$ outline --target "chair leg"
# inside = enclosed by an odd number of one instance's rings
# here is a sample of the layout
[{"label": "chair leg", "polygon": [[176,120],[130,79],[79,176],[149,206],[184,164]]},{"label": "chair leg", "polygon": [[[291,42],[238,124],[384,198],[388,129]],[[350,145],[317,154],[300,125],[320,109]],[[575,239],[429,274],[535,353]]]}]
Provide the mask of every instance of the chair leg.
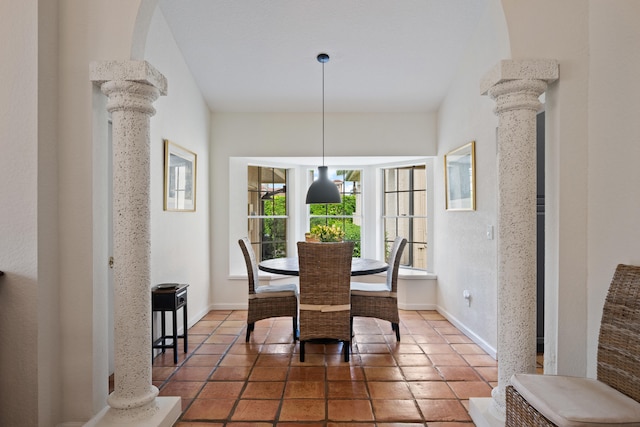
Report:
[{"label": "chair leg", "polygon": [[345,362],[349,362],[349,357],[351,341],[346,341],[343,343],[344,359]]},{"label": "chair leg", "polygon": [[293,317],[293,337],[294,343],[298,338],[297,329],[297,325],[298,321],[297,317]]},{"label": "chair leg", "polygon": [[305,341],[300,341],[300,362],[304,362],[305,358]]},{"label": "chair leg", "polygon": [[255,323],[247,323],[246,337],[245,342],[249,342],[251,332],[253,331]]},{"label": "chair leg", "polygon": [[392,330],[394,330],[396,334],[397,341],[399,342],[400,340],[400,335],[399,324],[397,323],[392,323]]},{"label": "chair leg", "polygon": [[354,333],[353,332],[353,325],[354,319],[352,315],[350,318],[350,335],[353,340]]}]

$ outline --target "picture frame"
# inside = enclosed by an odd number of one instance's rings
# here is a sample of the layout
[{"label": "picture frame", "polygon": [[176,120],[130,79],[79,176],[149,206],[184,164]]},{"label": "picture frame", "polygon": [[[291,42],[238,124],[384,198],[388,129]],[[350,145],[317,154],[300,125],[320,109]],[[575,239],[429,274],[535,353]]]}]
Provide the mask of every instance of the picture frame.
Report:
[{"label": "picture frame", "polygon": [[451,211],[474,211],[476,207],[475,160],[475,140],[447,153],[444,157],[445,189],[446,197],[446,210]]},{"label": "picture frame", "polygon": [[196,209],[196,187],[197,165],[197,154],[177,144],[165,139],[164,142],[165,149],[164,166],[164,211],[173,211],[194,212]]}]

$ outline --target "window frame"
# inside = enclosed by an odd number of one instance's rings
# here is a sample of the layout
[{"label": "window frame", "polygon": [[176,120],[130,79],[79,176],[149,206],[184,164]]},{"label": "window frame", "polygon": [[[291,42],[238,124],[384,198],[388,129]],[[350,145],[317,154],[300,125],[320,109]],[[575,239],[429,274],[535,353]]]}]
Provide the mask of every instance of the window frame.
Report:
[{"label": "window frame", "polygon": [[[397,165],[380,168],[381,184],[380,183],[381,207],[382,245],[386,257],[394,239],[398,234],[399,220],[409,220],[407,236],[402,236],[407,239],[407,244],[401,260],[401,267],[426,272],[430,268],[429,257],[430,248],[429,243],[430,218],[428,210],[429,204],[429,197],[433,197],[429,191],[429,169],[426,162],[418,162],[413,164]],[[416,215],[415,192],[424,192],[424,215]],[[415,231],[416,225],[414,220],[424,218],[424,241],[415,240]],[[426,267],[416,266],[417,262],[414,250],[416,245],[424,245],[425,252],[423,261]],[[415,169],[424,169],[424,188],[415,188]],[[391,215],[387,214],[387,198],[388,194],[395,194],[396,213]],[[395,171],[396,180],[395,189],[386,188],[387,174],[390,170]],[[401,188],[400,175],[400,170],[408,170],[413,171],[408,176],[408,188]],[[389,219],[394,220],[395,228],[392,238],[387,239],[387,223]],[[401,197],[404,193],[408,202],[408,213],[403,214],[401,210]]]}]

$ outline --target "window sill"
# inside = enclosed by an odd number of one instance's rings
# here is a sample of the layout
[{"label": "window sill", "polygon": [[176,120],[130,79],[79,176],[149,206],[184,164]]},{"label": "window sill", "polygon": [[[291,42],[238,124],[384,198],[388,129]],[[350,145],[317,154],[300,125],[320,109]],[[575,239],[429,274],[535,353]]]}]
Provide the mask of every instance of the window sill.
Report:
[{"label": "window sill", "polygon": [[437,274],[426,271],[403,268],[399,268],[398,277],[405,280],[437,280]]},{"label": "window sill", "polygon": [[[437,280],[437,274],[426,271],[400,268],[398,275],[399,279],[408,280]],[[280,280],[294,277],[290,276],[259,271],[259,280],[264,281]],[[243,275],[231,275],[227,277],[231,280],[247,280],[247,274]],[[374,276],[386,277],[386,273],[379,273]]]}]

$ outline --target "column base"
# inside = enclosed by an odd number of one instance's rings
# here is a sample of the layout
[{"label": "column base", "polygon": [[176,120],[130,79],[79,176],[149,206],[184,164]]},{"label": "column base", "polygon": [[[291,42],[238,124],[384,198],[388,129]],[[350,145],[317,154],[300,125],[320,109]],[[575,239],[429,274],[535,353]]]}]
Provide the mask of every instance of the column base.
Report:
[{"label": "column base", "polygon": [[493,403],[493,398],[469,398],[469,413],[476,427],[505,427],[505,419],[497,418],[494,412],[490,410]]},{"label": "column base", "polygon": [[181,413],[181,397],[163,396],[155,398],[155,404],[157,408],[150,417],[143,419],[133,419],[128,422],[120,416],[114,416],[115,410],[107,406],[88,422],[83,427],[113,427],[130,425],[137,427],[172,427],[179,417]]}]

